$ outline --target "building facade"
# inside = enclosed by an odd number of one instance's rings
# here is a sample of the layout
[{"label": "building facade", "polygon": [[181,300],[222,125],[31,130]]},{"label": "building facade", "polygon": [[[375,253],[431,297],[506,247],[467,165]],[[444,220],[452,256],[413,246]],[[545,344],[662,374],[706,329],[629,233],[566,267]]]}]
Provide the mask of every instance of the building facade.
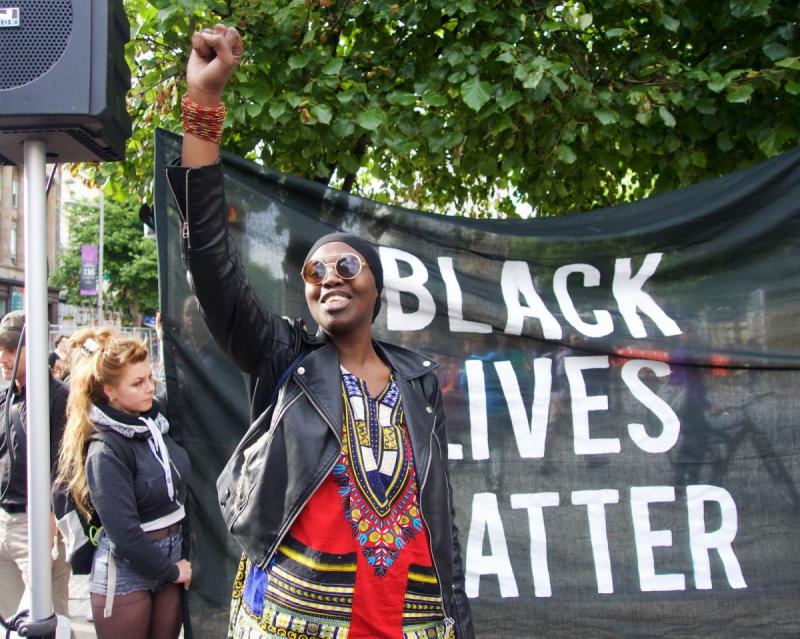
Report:
[{"label": "building facade", "polygon": [[[0,166],[0,316],[12,310],[23,310],[25,289],[24,273],[25,253],[24,196],[24,176],[22,167],[12,166]],[[61,166],[57,165],[47,165],[47,184],[42,186],[48,189],[46,205],[47,263],[48,274],[53,272],[56,267],[59,249],[60,199]],[[58,321],[58,290],[48,288],[48,320],[51,325]]]}]

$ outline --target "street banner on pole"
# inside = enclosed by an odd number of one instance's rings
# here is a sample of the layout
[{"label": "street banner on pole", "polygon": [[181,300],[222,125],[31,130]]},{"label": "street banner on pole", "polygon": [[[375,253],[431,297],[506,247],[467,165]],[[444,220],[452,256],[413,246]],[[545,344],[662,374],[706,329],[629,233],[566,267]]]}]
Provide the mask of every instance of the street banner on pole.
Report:
[{"label": "street banner on pole", "polygon": [[98,246],[93,244],[85,244],[81,246],[81,264],[80,269],[79,294],[85,296],[97,294],[98,256]]}]

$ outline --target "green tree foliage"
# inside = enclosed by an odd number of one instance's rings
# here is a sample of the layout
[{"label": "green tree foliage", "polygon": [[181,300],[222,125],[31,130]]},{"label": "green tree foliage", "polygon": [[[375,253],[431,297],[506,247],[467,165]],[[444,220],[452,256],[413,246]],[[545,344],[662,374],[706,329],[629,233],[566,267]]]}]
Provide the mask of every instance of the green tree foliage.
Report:
[{"label": "green tree foliage", "polygon": [[530,0],[370,0],[126,0],[134,39],[129,52],[135,75],[131,101],[136,123],[126,170],[130,183],[150,183],[153,124],[179,131],[179,99],[188,40],[194,29],[220,21],[238,26],[245,36],[246,56],[226,97],[228,112],[224,147],[275,168],[382,200],[428,209],[483,216],[494,207],[511,216],[526,202],[546,216],[616,204],[724,174],[794,147],[800,142],[800,41],[797,0],[604,0],[551,2]]},{"label": "green tree foliage", "polygon": [[[114,202],[107,199],[104,218],[104,274],[110,279],[103,297],[104,307],[122,312],[128,321],[136,321],[139,315],[153,315],[158,307],[157,259],[155,242],[143,236],[142,225],[138,215],[138,205]],[[96,305],[96,296],[83,296],[79,295],[80,257],[81,244],[98,244],[99,211],[95,206],[70,206],[69,214],[70,234],[69,245],[60,257],[58,269],[50,276],[50,285],[66,292],[66,301],[73,304]]]}]

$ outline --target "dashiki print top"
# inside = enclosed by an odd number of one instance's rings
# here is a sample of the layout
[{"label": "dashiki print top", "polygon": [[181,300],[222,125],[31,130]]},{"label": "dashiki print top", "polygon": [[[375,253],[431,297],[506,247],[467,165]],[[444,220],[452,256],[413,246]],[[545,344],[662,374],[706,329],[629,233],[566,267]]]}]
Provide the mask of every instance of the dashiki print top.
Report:
[{"label": "dashiki print top", "polygon": [[342,368],[342,388],[344,407],[340,459],[301,512],[264,571],[243,556],[235,579],[229,636],[235,639],[257,639],[279,637],[342,639],[444,639],[449,636],[436,571],[432,563],[428,534],[418,508],[415,466],[398,387],[393,378],[376,398],[369,394],[366,383]]}]

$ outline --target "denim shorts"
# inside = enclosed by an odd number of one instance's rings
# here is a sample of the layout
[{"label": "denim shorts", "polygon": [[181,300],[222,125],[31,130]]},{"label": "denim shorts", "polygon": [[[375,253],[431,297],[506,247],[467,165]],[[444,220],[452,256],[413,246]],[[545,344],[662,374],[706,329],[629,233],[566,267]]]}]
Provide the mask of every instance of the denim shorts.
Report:
[{"label": "denim shorts", "polygon": [[[168,581],[147,577],[137,572],[126,559],[114,555],[114,560],[116,564],[116,585],[114,591],[115,595],[122,595],[140,591],[156,592],[169,582]],[[89,591],[94,594],[107,595],[108,565],[110,554],[110,543],[106,535],[102,533],[93,560]],[[182,539],[181,531],[158,540],[152,540],[158,549],[170,562],[175,563],[181,559]]]}]

